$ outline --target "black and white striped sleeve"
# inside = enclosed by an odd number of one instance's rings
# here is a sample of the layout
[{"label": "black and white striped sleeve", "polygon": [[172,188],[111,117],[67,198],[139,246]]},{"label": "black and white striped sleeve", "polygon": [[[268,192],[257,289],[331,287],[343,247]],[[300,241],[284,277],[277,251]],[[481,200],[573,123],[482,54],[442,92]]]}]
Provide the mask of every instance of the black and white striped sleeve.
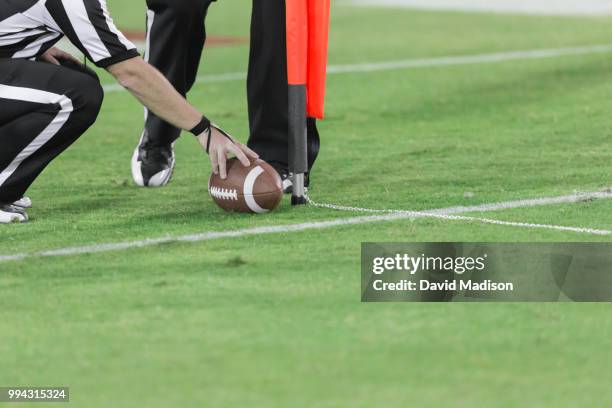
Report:
[{"label": "black and white striped sleeve", "polygon": [[98,66],[104,68],[122,61],[138,56],[139,54],[135,46],[118,30],[109,14],[106,0],[47,0],[46,5],[47,10],[62,32],[94,63]]}]

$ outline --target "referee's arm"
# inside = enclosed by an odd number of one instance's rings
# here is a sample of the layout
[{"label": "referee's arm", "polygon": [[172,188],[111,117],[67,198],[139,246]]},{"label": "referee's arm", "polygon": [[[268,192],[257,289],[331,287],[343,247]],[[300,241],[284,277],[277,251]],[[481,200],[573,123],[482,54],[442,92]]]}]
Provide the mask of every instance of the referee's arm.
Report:
[{"label": "referee's arm", "polygon": [[[156,69],[141,58],[135,47],[115,26],[108,11],[104,0],[49,0],[46,6],[49,12],[63,33],[93,62],[98,66],[104,68],[116,78],[119,83],[129,91],[145,106],[158,116],[177,127],[189,131],[198,129],[203,121],[203,115],[175,90],[168,80]],[[214,125],[197,136],[201,145],[209,150],[214,173],[220,172],[225,179],[225,161],[228,153],[232,153],[247,167],[250,163],[247,156],[257,159],[258,155],[244,145],[224,136]]]},{"label": "referee's arm", "polygon": [[178,93],[161,73],[141,58],[134,58],[109,66],[107,70],[116,78],[120,85],[129,91],[144,105],[163,119],[180,129],[189,130],[194,128],[202,118],[202,114]]},{"label": "referee's arm", "polygon": [[[109,66],[108,70],[117,80],[120,84],[133,94],[140,102],[161,118],[181,129],[193,132],[202,120],[203,115],[176,91],[169,82],[159,71],[139,57],[137,57]],[[260,156],[243,144],[225,136],[216,126],[210,126],[208,131],[197,135],[200,144],[209,154],[213,171],[224,179],[227,177],[226,161],[228,154],[234,154],[245,167],[250,165],[249,157],[255,160]]]}]

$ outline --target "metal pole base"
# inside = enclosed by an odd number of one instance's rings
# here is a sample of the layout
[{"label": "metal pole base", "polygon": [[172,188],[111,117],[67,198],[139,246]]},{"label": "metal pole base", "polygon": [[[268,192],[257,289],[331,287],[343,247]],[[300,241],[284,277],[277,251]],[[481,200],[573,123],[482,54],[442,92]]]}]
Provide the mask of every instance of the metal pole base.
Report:
[{"label": "metal pole base", "polygon": [[305,196],[305,177],[303,173],[299,173],[294,175],[293,180],[293,190],[291,202],[292,206],[302,205],[307,205],[307,200]]}]

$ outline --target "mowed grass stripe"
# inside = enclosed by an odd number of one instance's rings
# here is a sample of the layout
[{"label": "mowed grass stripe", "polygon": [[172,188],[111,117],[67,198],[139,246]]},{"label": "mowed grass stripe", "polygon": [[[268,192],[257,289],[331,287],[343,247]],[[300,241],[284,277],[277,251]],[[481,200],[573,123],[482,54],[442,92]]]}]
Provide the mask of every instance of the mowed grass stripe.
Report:
[{"label": "mowed grass stripe", "polygon": [[[504,62],[518,60],[540,59],[591,54],[599,54],[612,53],[612,44],[588,46],[514,51],[460,56],[449,56],[433,58],[406,59],[393,61],[368,62],[340,65],[332,65],[328,67],[328,74],[332,75],[337,74],[362,73],[412,69],[445,66],[452,66]],[[231,72],[229,73],[197,76],[196,83],[213,83],[246,80],[246,72]],[[109,84],[104,86],[104,90],[108,93],[123,91],[125,89],[117,84]]]}]

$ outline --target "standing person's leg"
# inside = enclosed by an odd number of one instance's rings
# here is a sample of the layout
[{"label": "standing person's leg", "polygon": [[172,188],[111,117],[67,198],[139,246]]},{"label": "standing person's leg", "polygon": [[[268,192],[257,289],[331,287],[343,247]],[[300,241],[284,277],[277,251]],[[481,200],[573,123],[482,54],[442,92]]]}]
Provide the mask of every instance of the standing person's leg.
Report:
[{"label": "standing person's leg", "polygon": [[[147,49],[144,58],[163,73],[179,92],[185,96],[195,82],[206,37],[205,19],[209,5],[213,0],[147,0]],[[164,121],[152,113],[145,110],[145,127],[138,146],[134,153],[132,161],[132,174],[137,185],[142,186],[157,187],[166,185],[171,178],[175,162],[173,144],[180,137],[180,130]]]},{"label": "standing person's leg", "polygon": [[21,60],[0,59],[0,223],[14,221],[26,221],[27,217],[24,212],[10,205],[23,197],[26,191],[48,164],[82,135],[96,121],[103,99],[103,91],[95,74],[86,74],[75,70],[46,63]]},{"label": "standing person's leg", "polygon": [[[288,94],[286,49],[285,0],[253,0],[253,8],[251,26],[251,46],[248,77],[248,97],[250,128],[250,137],[248,145],[276,168],[283,178],[288,191],[290,191],[290,182],[285,180],[288,173]],[[319,151],[319,137],[315,119],[308,119],[308,149],[309,169],[313,166]]]}]

